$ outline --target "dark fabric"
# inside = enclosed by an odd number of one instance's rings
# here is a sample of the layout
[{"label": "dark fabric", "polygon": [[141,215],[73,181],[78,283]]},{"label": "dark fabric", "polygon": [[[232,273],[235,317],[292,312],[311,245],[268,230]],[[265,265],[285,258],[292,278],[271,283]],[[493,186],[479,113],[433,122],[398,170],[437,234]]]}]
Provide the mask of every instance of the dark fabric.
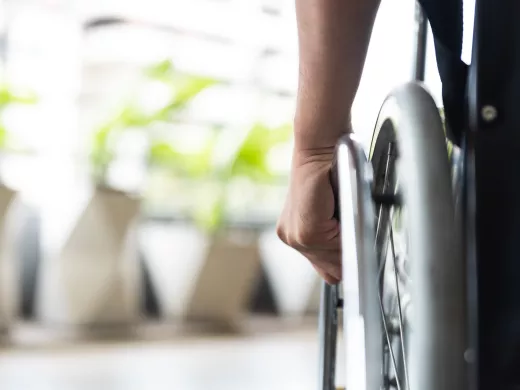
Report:
[{"label": "dark fabric", "polygon": [[446,120],[450,139],[457,144],[460,144],[462,133],[466,126],[465,120],[466,116],[465,98],[468,67],[461,59],[463,31],[463,7],[462,0],[419,0],[430,23],[433,32],[438,69],[442,83],[442,90]]}]

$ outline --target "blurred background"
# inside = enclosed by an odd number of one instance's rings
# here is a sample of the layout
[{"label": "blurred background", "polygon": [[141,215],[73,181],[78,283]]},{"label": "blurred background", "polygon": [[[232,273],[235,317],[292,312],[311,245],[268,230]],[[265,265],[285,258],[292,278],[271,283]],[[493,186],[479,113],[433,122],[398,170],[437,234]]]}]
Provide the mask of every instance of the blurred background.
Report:
[{"label": "blurred background", "polygon": [[[317,318],[320,282],[305,259],[278,240],[273,230],[286,194],[292,144],[292,123],[297,77],[297,43],[293,0],[0,0],[0,386],[3,390],[36,389],[187,389],[315,389],[317,374]],[[354,127],[367,145],[381,103],[391,88],[410,79],[414,36],[414,0],[382,1],[353,117]],[[430,40],[428,59],[428,85],[437,100],[440,96],[440,88]],[[468,4],[465,29],[471,36],[472,10]],[[469,60],[470,48],[465,45],[464,58]]]}]

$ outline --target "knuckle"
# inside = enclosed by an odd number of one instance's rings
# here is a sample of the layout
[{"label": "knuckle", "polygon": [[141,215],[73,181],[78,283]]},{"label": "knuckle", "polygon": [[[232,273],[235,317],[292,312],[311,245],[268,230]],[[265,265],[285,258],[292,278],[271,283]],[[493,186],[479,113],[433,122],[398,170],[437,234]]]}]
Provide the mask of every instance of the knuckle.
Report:
[{"label": "knuckle", "polygon": [[282,217],[277,223],[275,231],[279,239],[287,245],[299,251],[304,250],[311,250],[317,245],[316,236],[313,229],[311,229],[305,224],[300,223],[298,226],[290,226],[293,224],[287,224]]},{"label": "knuckle", "polygon": [[300,247],[305,248],[312,248],[314,244],[314,235],[311,230],[305,229],[300,229],[296,235],[295,240]]},{"label": "knuckle", "polygon": [[282,223],[280,222],[278,222],[276,228],[276,234],[280,240],[286,243],[286,236],[284,227]]},{"label": "knuckle", "polygon": [[286,234],[283,241],[289,246],[295,249],[298,249],[298,244],[294,238],[295,237],[291,234]]}]

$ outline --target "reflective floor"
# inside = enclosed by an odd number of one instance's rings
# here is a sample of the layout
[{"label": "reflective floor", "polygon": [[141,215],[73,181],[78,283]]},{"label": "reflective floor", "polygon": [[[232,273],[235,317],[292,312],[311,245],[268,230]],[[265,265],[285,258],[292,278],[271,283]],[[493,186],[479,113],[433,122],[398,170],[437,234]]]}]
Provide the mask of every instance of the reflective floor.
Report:
[{"label": "reflective floor", "polygon": [[0,390],[178,390],[294,390],[315,390],[317,383],[317,364],[318,350],[316,334],[310,331],[232,338],[222,337],[194,338],[165,342],[71,345],[51,349],[47,348],[8,350],[0,351]]}]

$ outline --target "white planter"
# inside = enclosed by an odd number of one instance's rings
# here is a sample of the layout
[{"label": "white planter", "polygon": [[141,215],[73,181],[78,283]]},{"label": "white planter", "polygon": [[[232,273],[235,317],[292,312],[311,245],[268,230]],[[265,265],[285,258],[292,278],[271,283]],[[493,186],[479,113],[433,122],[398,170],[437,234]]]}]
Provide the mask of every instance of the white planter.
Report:
[{"label": "white planter", "polygon": [[203,323],[210,328],[233,330],[239,327],[244,316],[248,315],[251,295],[261,271],[256,233],[247,231],[218,235],[214,237],[205,235],[192,225],[177,223],[164,224],[156,223],[147,223],[142,228],[140,237],[146,263],[157,298],[161,314],[167,321],[172,320],[190,324],[194,322],[198,324]]},{"label": "white planter", "polygon": [[21,288],[19,284],[20,279],[18,262],[17,239],[19,235],[21,224],[20,203],[16,192],[4,186],[0,186],[0,332],[4,333],[10,330],[12,324],[16,321],[19,303],[19,292]]},{"label": "white planter", "polygon": [[185,317],[188,308],[189,300],[194,289],[198,275],[202,272],[205,262],[205,254],[209,242],[206,236],[192,225],[184,223],[163,223],[151,222],[143,224],[140,230],[140,241],[146,264],[157,299],[161,315],[167,320],[178,320]]},{"label": "white planter", "polygon": [[260,259],[256,232],[243,230],[214,236],[207,250],[204,265],[197,277],[195,285],[188,303],[186,317],[187,321],[201,321],[234,330],[240,327],[241,321],[247,316],[252,292],[260,272]]},{"label": "white planter", "polygon": [[62,222],[54,225],[54,229],[61,228],[55,235],[50,246],[47,240],[45,245],[40,273],[39,291],[37,295],[37,313],[40,320],[51,325],[82,326],[133,325],[140,319],[141,275],[138,258],[136,227],[136,219],[139,212],[140,200],[121,192],[98,189],[81,202],[77,202],[65,215],[61,211]]}]

